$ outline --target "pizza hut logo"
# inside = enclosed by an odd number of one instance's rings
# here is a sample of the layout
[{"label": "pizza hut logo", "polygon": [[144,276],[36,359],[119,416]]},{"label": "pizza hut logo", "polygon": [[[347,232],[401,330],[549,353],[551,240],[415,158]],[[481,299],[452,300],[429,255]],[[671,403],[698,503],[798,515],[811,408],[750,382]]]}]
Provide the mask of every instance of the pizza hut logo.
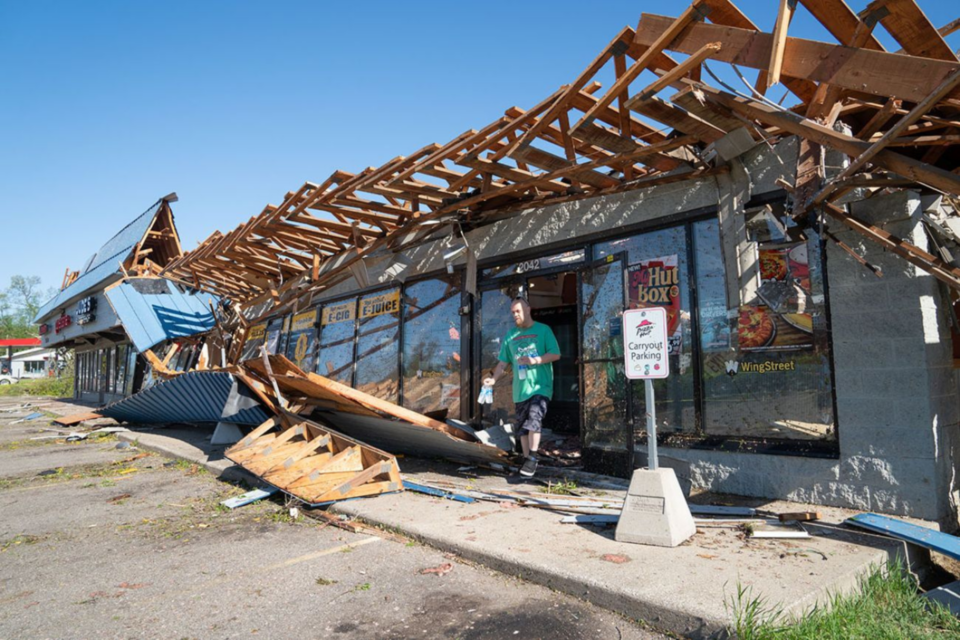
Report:
[{"label": "pizza hut logo", "polygon": [[637,325],[636,330],[636,338],[641,338],[649,336],[653,331],[655,327],[653,323],[648,320],[644,319]]}]

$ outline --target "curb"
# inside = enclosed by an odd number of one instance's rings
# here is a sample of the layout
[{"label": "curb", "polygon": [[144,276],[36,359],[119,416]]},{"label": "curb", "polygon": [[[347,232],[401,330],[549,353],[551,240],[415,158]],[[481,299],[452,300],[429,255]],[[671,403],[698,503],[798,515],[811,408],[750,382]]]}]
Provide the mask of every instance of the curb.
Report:
[{"label": "curb", "polygon": [[133,431],[116,433],[119,440],[128,442],[145,451],[149,451],[170,459],[181,459],[202,466],[213,475],[219,479],[232,483],[242,482],[254,488],[262,486],[258,478],[229,460],[225,459],[221,462],[210,462],[204,454],[194,456],[178,453],[160,444],[144,442],[140,439],[143,434]]},{"label": "curb", "polygon": [[[721,636],[726,628],[726,621],[703,619],[678,610],[652,604],[583,577],[522,563],[514,559],[472,548],[447,538],[375,518],[363,514],[360,504],[351,500],[328,507],[328,511],[359,518],[370,525],[388,527],[442,551],[455,553],[466,560],[505,574],[567,594],[656,629],[693,638],[709,638]],[[118,439],[134,444],[139,448],[172,459],[183,459],[201,466],[220,479],[230,482],[244,482],[253,487],[261,486],[259,479],[227,459],[211,462],[205,454],[192,455],[177,452],[162,444],[140,441],[142,434],[130,431],[118,433]],[[560,470],[551,476],[578,479],[586,483],[595,480],[594,474],[572,471]]]}]

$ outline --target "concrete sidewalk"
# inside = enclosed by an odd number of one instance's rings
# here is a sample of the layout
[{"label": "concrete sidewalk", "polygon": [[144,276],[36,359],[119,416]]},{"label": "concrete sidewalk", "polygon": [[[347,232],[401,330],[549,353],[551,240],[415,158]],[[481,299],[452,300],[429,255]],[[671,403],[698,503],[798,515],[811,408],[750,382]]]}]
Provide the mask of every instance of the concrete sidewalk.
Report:
[{"label": "concrete sidewalk", "polygon": [[[854,588],[860,575],[906,551],[902,544],[880,537],[850,531],[837,525],[853,511],[817,507],[825,519],[806,528],[813,538],[796,540],[750,540],[734,525],[700,526],[692,540],[672,549],[614,542],[612,528],[560,524],[561,513],[490,502],[466,504],[410,492],[340,502],[330,509],[396,530],[499,571],[556,589],[670,632],[696,638],[718,635],[732,623],[734,613],[731,607],[740,586],[751,588],[751,597],[763,597],[768,604],[781,604],[788,613],[799,613],[826,599],[829,594]],[[257,481],[223,457],[223,448],[208,445],[212,429],[203,427],[173,427],[153,430],[132,430],[119,436],[148,450],[194,462],[227,479]],[[457,464],[404,458],[399,461],[406,477],[423,482],[445,481],[482,490],[538,491],[542,484],[517,485],[505,477],[476,470],[459,472]],[[809,505],[773,502],[762,505],[755,505],[776,512],[809,510]],[[607,489],[603,494],[620,498],[624,493]]]}]

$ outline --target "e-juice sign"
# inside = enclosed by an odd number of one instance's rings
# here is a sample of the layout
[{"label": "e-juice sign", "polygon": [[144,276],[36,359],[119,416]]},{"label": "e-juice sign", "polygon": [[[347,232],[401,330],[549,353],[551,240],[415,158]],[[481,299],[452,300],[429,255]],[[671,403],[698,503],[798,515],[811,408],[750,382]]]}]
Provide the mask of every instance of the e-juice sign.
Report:
[{"label": "e-juice sign", "polygon": [[360,317],[363,319],[380,315],[399,312],[399,290],[394,290],[386,293],[364,298],[361,301],[361,310]]},{"label": "e-juice sign", "polygon": [[678,255],[673,255],[644,261],[628,268],[629,307],[633,310],[659,307],[664,309],[666,313],[670,354],[680,353],[681,337],[681,327],[680,322],[681,300],[679,282]]},{"label": "e-juice sign", "polygon": [[322,325],[326,325],[349,321],[353,321],[355,317],[355,311],[356,303],[354,299],[350,301],[338,304],[330,305],[323,307],[321,321]]}]

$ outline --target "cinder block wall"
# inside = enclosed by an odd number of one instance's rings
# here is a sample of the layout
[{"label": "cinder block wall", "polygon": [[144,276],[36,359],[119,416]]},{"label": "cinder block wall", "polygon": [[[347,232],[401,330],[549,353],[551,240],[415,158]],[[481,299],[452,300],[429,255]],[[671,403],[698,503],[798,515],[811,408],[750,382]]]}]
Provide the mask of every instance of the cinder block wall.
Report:
[{"label": "cinder block wall", "polygon": [[[957,470],[960,414],[948,317],[936,279],[851,230],[831,222],[835,235],[884,272],[880,279],[832,242],[827,244],[828,301],[832,324],[840,458],[836,460],[660,448],[666,466],[673,466],[695,486],[742,495],[778,498],[936,520],[952,531],[957,525]],[[928,241],[920,225],[921,207],[918,194],[903,192],[854,203],[851,212],[924,249]]]},{"label": "cinder block wall", "polygon": [[[952,363],[952,341],[947,307],[941,286],[935,278],[852,231],[841,231],[837,235],[883,271],[883,278],[876,277],[833,243],[828,246],[829,278],[841,452],[840,481],[850,485],[859,502],[881,511],[956,522],[957,490],[954,471],[957,460],[958,393]],[[928,239],[921,225],[922,210],[919,196],[912,192],[902,192],[853,203],[851,213],[927,250]]]}]

